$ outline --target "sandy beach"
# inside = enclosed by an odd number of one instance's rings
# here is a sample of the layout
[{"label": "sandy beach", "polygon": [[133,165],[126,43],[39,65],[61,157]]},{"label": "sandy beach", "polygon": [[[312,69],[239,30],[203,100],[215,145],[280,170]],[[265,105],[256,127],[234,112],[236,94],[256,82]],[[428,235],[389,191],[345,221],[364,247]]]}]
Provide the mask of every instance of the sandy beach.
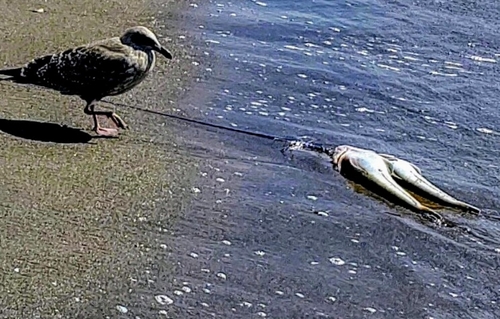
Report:
[{"label": "sandy beach", "polygon": [[[62,96],[53,91],[1,82],[0,119],[2,154],[0,158],[0,279],[0,318],[98,318],[115,308],[114,296],[125,293],[147,276],[148,248],[155,236],[143,230],[142,224],[154,225],[160,233],[175,221],[176,216],[190,199],[190,185],[196,165],[182,149],[176,145],[175,132],[160,118],[131,109],[121,108],[116,110],[132,128],[117,139],[92,139],[91,119],[83,113],[84,102],[75,97]],[[140,24],[150,27],[158,34],[160,41],[174,54],[174,60],[157,59],[157,67],[146,81],[129,93],[108,100],[160,111],[169,111],[184,94],[191,78],[190,48],[185,39],[182,44],[177,43],[181,31],[175,29],[177,14],[185,4],[174,1],[164,1],[154,7],[146,1],[131,1],[120,0],[101,2],[90,0],[71,2],[59,0],[46,2],[24,1],[13,2],[2,0],[0,16],[1,41],[0,62],[5,66],[15,66],[24,63],[34,57],[106,37],[117,36],[127,27]],[[169,25],[155,23],[155,11],[161,6],[169,18]],[[111,107],[102,102],[98,107]]]}]

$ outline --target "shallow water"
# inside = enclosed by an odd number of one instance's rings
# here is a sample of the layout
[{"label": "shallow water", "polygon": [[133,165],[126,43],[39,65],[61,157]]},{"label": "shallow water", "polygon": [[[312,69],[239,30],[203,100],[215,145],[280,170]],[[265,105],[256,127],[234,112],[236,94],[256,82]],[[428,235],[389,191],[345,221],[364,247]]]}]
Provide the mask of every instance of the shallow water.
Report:
[{"label": "shallow water", "polygon": [[275,1],[236,1],[191,5],[193,31],[207,60],[215,61],[214,65],[196,64],[204,73],[183,105],[186,114],[211,123],[278,136],[306,136],[326,145],[351,144],[402,157],[418,165],[432,182],[459,198],[484,209],[483,216],[473,217],[446,210],[442,214],[473,231],[443,229],[424,224],[411,212],[376,199],[335,173],[326,159],[309,153],[283,156],[277,142],[233,132],[193,125],[181,138],[192,155],[202,160],[198,182],[192,189],[197,198],[177,224],[173,252],[167,259],[180,265],[177,271],[167,276],[162,287],[169,294],[187,284],[193,293],[179,295],[165,311],[175,317],[212,315],[217,318],[494,318],[500,316],[498,270],[500,251],[498,215],[498,132],[499,119],[495,98],[500,92],[496,79],[499,41],[496,37],[500,5],[491,1],[450,3],[441,1]]}]

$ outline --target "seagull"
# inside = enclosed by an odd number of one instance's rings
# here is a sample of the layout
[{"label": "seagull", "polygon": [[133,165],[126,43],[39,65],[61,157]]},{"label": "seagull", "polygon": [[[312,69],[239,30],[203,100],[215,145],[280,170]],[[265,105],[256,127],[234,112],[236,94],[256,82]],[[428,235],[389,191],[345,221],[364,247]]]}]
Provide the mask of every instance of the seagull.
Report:
[{"label": "seagull", "polygon": [[86,103],[84,113],[93,117],[93,130],[97,135],[107,137],[114,137],[118,135],[117,129],[101,127],[97,118],[99,114],[111,119],[120,128],[126,129],[127,125],[116,113],[109,111],[95,111],[95,104],[105,97],[118,95],[128,91],[143,81],[155,65],[155,51],[161,54],[168,59],[172,59],[172,54],[160,44],[155,34],[145,26],[136,26],[126,29],[122,36],[96,41],[89,44],[75,47],[56,53],[35,58],[21,67],[0,69],[0,79],[25,84],[30,84],[55,90],[64,95],[72,95],[80,97]]}]

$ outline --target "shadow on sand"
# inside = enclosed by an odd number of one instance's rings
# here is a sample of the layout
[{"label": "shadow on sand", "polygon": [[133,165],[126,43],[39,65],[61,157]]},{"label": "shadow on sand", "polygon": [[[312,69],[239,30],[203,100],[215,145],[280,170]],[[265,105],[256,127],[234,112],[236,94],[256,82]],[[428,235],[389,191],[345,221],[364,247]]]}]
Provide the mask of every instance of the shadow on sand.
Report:
[{"label": "shadow on sand", "polygon": [[1,119],[0,117],[0,131],[21,138],[31,140],[44,142],[65,143],[88,143],[93,137],[89,134],[79,129],[62,126],[58,124],[25,120]]}]

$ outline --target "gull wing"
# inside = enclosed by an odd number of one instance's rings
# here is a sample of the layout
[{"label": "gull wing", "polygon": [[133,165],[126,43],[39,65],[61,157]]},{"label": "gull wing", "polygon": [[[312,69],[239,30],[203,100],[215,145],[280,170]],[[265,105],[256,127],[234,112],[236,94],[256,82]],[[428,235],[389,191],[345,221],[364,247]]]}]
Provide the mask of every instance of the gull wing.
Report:
[{"label": "gull wing", "polygon": [[135,61],[131,61],[127,56],[126,47],[112,42],[103,42],[102,43],[86,46],[81,46],[58,53],[37,58],[25,65],[21,71],[21,75],[27,82],[47,87],[59,91],[63,94],[74,95],[93,98],[101,98],[117,87],[123,86],[124,84],[133,80],[137,68]]}]

